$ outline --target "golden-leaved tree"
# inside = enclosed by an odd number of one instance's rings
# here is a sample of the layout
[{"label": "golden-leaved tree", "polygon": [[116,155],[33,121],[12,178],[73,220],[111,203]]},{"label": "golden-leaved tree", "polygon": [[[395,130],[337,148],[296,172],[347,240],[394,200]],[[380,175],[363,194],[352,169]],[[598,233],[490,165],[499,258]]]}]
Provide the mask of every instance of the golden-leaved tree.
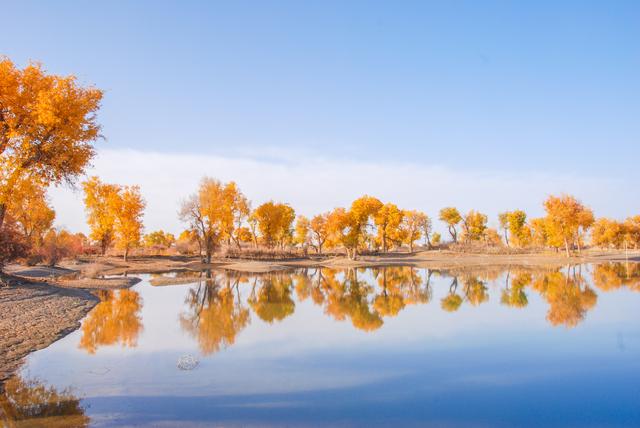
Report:
[{"label": "golden-leaved tree", "polygon": [[591,233],[591,243],[596,246],[604,248],[621,248],[625,242],[626,234],[626,228],[624,223],[614,220],[606,218],[601,218],[594,222]]},{"label": "golden-leaved tree", "polygon": [[389,245],[389,241],[396,242],[401,241],[400,237],[401,231],[401,226],[404,216],[404,212],[392,203],[387,203],[380,207],[373,215],[374,223],[377,228],[377,238],[382,247],[383,252],[387,252]]},{"label": "golden-leaved tree", "polygon": [[276,246],[283,248],[292,238],[293,232],[292,228],[295,217],[295,212],[292,207],[287,204],[270,201],[258,206],[253,214],[257,221],[257,226],[263,241],[268,247],[272,248]]},{"label": "golden-leaved tree", "polygon": [[547,213],[545,220],[545,228],[548,242],[554,247],[564,246],[568,258],[570,249],[575,243],[580,249],[581,234],[590,228],[594,221],[593,212],[572,196],[568,195],[562,195],[558,197],[550,196],[544,203],[544,207]]},{"label": "golden-leaved tree", "polygon": [[314,246],[319,254],[322,254],[322,249],[329,236],[328,223],[329,212],[324,214],[320,214],[315,216],[311,219],[309,227],[312,235],[312,246]]},{"label": "golden-leaved tree", "polygon": [[244,196],[234,182],[224,183],[206,176],[201,182],[198,191],[183,202],[179,215],[182,221],[186,222],[197,238],[201,252],[205,253],[206,262],[210,263],[215,249],[225,240],[233,240],[239,246],[244,237],[244,230],[241,226],[249,213],[249,202]]},{"label": "golden-leaved tree", "polygon": [[[402,233],[404,240],[410,247],[410,252],[413,252],[415,242],[421,239],[423,231],[429,231],[430,226],[428,216],[421,212],[413,210],[404,210],[403,221],[401,227],[404,233]],[[431,238],[427,237],[424,239],[428,240]]]},{"label": "golden-leaved tree", "polygon": [[9,205],[9,210],[13,218],[20,229],[27,242],[35,249],[41,246],[44,236],[52,228],[55,217],[55,211],[50,207],[48,202],[45,188],[37,183],[30,180],[23,180],[17,188]]},{"label": "golden-leaved tree", "polygon": [[6,57],[0,58],[0,230],[3,225],[7,210],[18,189],[26,179],[45,187],[53,183],[71,182],[81,175],[95,153],[93,144],[99,136],[100,127],[95,119],[103,93],[97,88],[80,86],[74,76],[60,76],[47,74],[40,64],[31,64],[21,69]]},{"label": "golden-leaved tree", "polygon": [[85,208],[87,213],[87,221],[91,231],[90,238],[99,243],[103,256],[113,243],[124,252],[124,259],[127,260],[130,250],[140,244],[143,228],[142,219],[146,205],[138,186],[122,186],[114,184],[102,183],[98,177],[93,177],[83,183]]},{"label": "golden-leaved tree", "polygon": [[457,231],[457,225],[462,221],[462,217],[457,209],[453,207],[447,207],[440,210],[440,214],[439,216],[440,220],[446,223],[450,234],[454,242],[457,242],[458,238]]},{"label": "golden-leaved tree", "polygon": [[353,201],[352,205],[348,211],[343,208],[336,208],[327,216],[327,228],[329,235],[328,242],[331,247],[336,247],[341,245],[345,250],[348,258],[355,259],[359,250],[368,238],[368,230],[371,226],[371,221],[383,205],[377,198],[366,195]]},{"label": "golden-leaved tree", "polygon": [[90,238],[99,244],[101,251],[103,256],[115,240],[115,214],[113,210],[113,201],[120,189],[118,185],[102,183],[100,179],[94,176],[82,183],[84,194],[84,201],[87,214],[87,222],[90,228]]},{"label": "golden-leaved tree", "polygon": [[528,245],[531,240],[531,230],[526,223],[527,216],[525,212],[521,210],[516,210],[512,211],[509,211],[499,214],[499,218],[500,228],[503,229],[505,243],[508,247],[512,242],[515,246],[522,247]]},{"label": "golden-leaved tree", "polygon": [[310,227],[310,220],[306,216],[300,215],[297,218],[295,226],[294,242],[300,245],[304,248],[308,247],[312,239]]},{"label": "golden-leaved tree", "polygon": [[476,211],[472,210],[463,218],[464,240],[469,241],[478,241],[483,239],[485,232],[487,228],[487,221],[488,219],[486,215]]},{"label": "golden-leaved tree", "polygon": [[131,249],[140,245],[143,228],[142,218],[146,204],[141,194],[138,186],[123,186],[117,194],[112,198],[111,202],[115,220],[114,226],[116,239],[116,244],[119,249],[123,250],[124,254],[124,260],[127,261],[129,253]]}]

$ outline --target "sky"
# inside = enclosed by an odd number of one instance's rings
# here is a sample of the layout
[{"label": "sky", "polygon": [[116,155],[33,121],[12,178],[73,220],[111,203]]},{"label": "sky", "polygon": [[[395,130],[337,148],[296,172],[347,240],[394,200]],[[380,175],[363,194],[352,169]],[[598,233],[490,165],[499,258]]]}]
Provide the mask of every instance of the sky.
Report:
[{"label": "sky", "polygon": [[[300,213],[309,215],[346,204],[364,192],[435,216],[441,207],[454,204],[462,210],[482,209],[494,219],[498,211],[521,208],[540,216],[546,195],[564,192],[575,194],[602,216],[623,217],[640,213],[638,160],[640,156],[640,2],[539,1],[535,2],[482,1],[430,2],[322,1],[148,2],[2,1],[3,24],[0,28],[0,51],[22,67],[31,60],[42,62],[50,73],[76,75],[80,82],[106,90],[98,119],[105,139],[97,142],[98,155],[89,173],[120,184],[139,184],[148,202],[146,229],[181,230],[176,214],[180,201],[196,188],[202,175],[236,181],[255,205],[272,198],[290,203]],[[66,188],[50,191],[60,225],[86,231],[80,193]]]}]

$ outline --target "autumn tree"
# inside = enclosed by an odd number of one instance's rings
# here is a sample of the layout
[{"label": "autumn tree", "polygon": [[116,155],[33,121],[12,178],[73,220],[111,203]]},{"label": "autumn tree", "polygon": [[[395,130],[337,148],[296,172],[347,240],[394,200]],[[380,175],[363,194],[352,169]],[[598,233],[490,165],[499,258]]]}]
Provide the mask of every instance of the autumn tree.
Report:
[{"label": "autumn tree", "polygon": [[431,245],[437,247],[440,245],[441,241],[441,234],[437,232],[434,232],[431,238]]},{"label": "autumn tree", "polygon": [[294,242],[300,245],[305,248],[307,248],[311,241],[310,222],[306,216],[300,215],[297,218],[295,226]]},{"label": "autumn tree", "polygon": [[293,232],[292,228],[295,217],[295,211],[287,204],[270,201],[259,206],[254,213],[258,223],[258,228],[262,238],[268,247],[272,248],[277,245],[283,247],[292,237]]},{"label": "autumn tree", "polygon": [[398,241],[400,230],[404,215],[404,212],[398,208],[394,203],[387,203],[379,208],[373,215],[374,223],[376,225],[378,234],[377,238],[382,245],[383,252],[387,252],[389,245],[388,246],[389,241]]},{"label": "autumn tree", "polygon": [[102,91],[92,87],[82,87],[72,75],[66,77],[47,74],[40,64],[31,64],[23,69],[18,68],[6,57],[0,60],[0,230],[3,226],[8,208],[16,191],[26,179],[45,187],[63,182],[72,182],[82,173],[95,153],[93,144],[99,136],[100,127],[95,120],[102,96]]},{"label": "autumn tree", "polygon": [[509,237],[509,231],[510,227],[509,222],[509,212],[503,212],[498,215],[500,229],[502,229],[505,242],[508,248],[510,246]]},{"label": "autumn tree", "polygon": [[425,240],[425,245],[429,248],[427,249],[432,249],[433,245],[434,245],[432,236],[433,232],[433,227],[431,218],[424,213],[424,218],[422,218],[420,222],[421,232]]},{"label": "autumn tree", "polygon": [[452,238],[453,242],[457,242],[458,234],[456,226],[462,221],[462,217],[457,209],[453,207],[447,207],[440,210],[440,220],[446,223],[450,234]]},{"label": "autumn tree", "polygon": [[488,219],[486,215],[476,211],[472,210],[463,218],[464,239],[468,241],[479,241],[484,237],[484,233],[487,228],[487,221]]},{"label": "autumn tree", "polygon": [[40,185],[30,180],[24,180],[17,188],[9,205],[9,211],[16,222],[27,242],[36,248],[40,246],[46,232],[51,229],[55,216],[55,212],[50,206],[46,194],[46,189]]},{"label": "autumn tree", "polygon": [[347,210],[343,208],[337,208],[332,211],[329,214],[326,221],[326,228],[328,232],[328,242],[329,247],[334,248],[340,246],[344,247],[347,253],[347,257],[351,258],[355,258],[355,250],[358,244],[358,234],[352,223],[352,219]]},{"label": "autumn tree", "polygon": [[625,220],[625,229],[626,233],[625,238],[628,244],[629,245],[637,249],[640,248],[640,215],[635,215],[637,216],[630,217]]},{"label": "autumn tree", "polygon": [[[407,210],[409,211],[404,211],[403,220],[401,227],[403,229],[405,241],[409,246],[411,254],[413,253],[414,243],[420,239],[424,230],[428,233],[429,231],[427,225],[429,219],[425,213],[413,210]],[[425,239],[429,240],[429,236]]]},{"label": "autumn tree", "polygon": [[115,239],[115,214],[113,208],[113,201],[116,197],[120,189],[118,185],[102,183],[99,178],[94,176],[82,183],[84,194],[84,201],[87,214],[87,220],[90,230],[90,238],[99,244],[101,250],[101,254],[104,255]]},{"label": "autumn tree", "polygon": [[142,219],[146,203],[141,194],[138,186],[123,186],[115,195],[111,200],[111,208],[115,217],[114,227],[117,246],[124,251],[124,260],[127,261],[130,250],[139,245],[141,238],[143,227]]},{"label": "autumn tree", "polygon": [[601,218],[594,222],[591,233],[591,244],[604,248],[621,248],[625,242],[626,232],[625,224],[608,218]]},{"label": "autumn tree", "polygon": [[327,225],[329,214],[325,213],[326,214],[315,215],[311,220],[310,225],[310,229],[312,236],[312,244],[316,249],[319,254],[322,254],[322,249],[329,236],[329,231]]},{"label": "autumn tree", "polygon": [[333,247],[342,245],[346,251],[348,257],[354,260],[357,255],[358,250],[364,242],[367,237],[368,229],[371,225],[370,222],[373,217],[382,206],[382,203],[377,199],[366,195],[355,200],[348,211],[343,208],[337,208],[330,213],[327,219],[327,228],[329,232],[329,244]]},{"label": "autumn tree", "polygon": [[577,242],[579,246],[580,235],[581,231],[586,231],[593,223],[593,215],[592,211],[570,195],[563,195],[559,197],[551,196],[544,202],[544,206],[547,213],[546,220],[546,232],[550,239],[555,243],[561,241],[564,245],[567,257],[569,257],[570,246]]},{"label": "autumn tree", "polygon": [[157,247],[161,247],[168,248],[176,243],[176,239],[174,235],[170,233],[166,233],[162,230],[158,230],[145,235],[143,239],[144,246],[148,248]]},{"label": "autumn tree", "polygon": [[530,220],[531,238],[532,244],[542,248],[548,244],[549,238],[546,226],[547,222],[545,218],[540,217],[538,218],[534,218]]},{"label": "autumn tree", "polygon": [[235,182],[233,181],[224,186],[224,206],[228,217],[224,223],[225,234],[227,238],[233,241],[240,249],[242,240],[242,226],[250,214],[251,209],[249,201],[239,189]]},{"label": "autumn tree", "polygon": [[229,186],[211,178],[205,177],[201,182],[198,191],[183,202],[179,215],[181,220],[188,224],[197,237],[199,242],[200,250],[204,252],[206,262],[211,263],[213,253],[225,237],[232,216],[230,210],[226,205],[227,200],[226,196],[225,187]]},{"label": "autumn tree", "polygon": [[356,257],[359,246],[366,240],[368,229],[371,225],[371,221],[383,205],[381,201],[374,197],[366,195],[353,201],[348,213],[348,224],[350,239],[352,246],[352,256]]}]

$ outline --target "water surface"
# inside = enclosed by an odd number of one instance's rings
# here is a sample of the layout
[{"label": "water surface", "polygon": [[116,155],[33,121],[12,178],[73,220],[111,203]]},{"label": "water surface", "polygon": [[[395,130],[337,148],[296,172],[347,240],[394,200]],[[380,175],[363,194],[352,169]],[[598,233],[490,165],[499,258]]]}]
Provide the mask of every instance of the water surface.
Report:
[{"label": "water surface", "polygon": [[[5,426],[31,426],[37,422],[47,426],[588,426],[639,426],[640,418],[640,264],[572,265],[561,269],[512,267],[435,270],[398,267],[341,270],[312,269],[262,274],[247,274],[219,271],[150,275],[132,289],[100,292],[101,302],[88,314],[79,330],[29,357],[22,371],[7,383],[0,404]],[[191,371],[178,370],[177,361],[186,354],[198,358],[199,366]]]}]

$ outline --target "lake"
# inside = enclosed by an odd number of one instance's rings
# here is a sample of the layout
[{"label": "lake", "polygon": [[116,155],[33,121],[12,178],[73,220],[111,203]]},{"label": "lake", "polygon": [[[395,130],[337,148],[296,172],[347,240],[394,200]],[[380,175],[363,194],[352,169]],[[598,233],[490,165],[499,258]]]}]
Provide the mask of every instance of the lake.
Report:
[{"label": "lake", "polygon": [[[516,426],[640,426],[640,264],[621,263],[541,268],[506,266],[446,269],[418,269],[404,266],[354,269],[312,269],[255,274],[220,271],[143,275],[143,281],[128,290],[100,291],[101,302],[84,319],[81,328],[43,350],[30,354],[21,372],[7,382],[0,402],[5,426],[107,427],[114,426],[239,426],[445,426],[449,427]],[[193,357],[198,366],[186,371],[177,366]]]}]

